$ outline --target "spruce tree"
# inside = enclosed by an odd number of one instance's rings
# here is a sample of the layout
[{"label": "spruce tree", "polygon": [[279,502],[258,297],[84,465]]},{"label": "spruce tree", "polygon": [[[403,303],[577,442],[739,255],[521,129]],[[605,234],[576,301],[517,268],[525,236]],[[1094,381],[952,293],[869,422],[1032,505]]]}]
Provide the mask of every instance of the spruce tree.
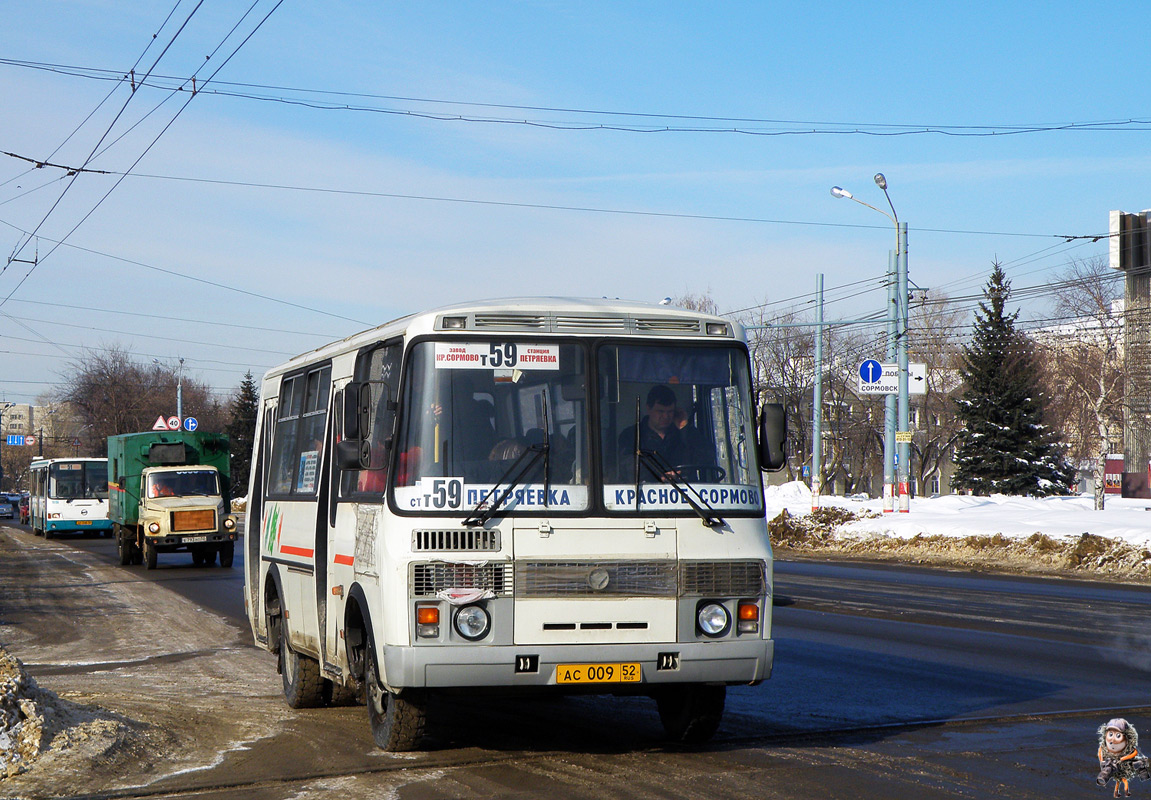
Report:
[{"label": "spruce tree", "polygon": [[255,429],[259,403],[259,397],[256,383],[250,370],[245,375],[231,404],[231,417],[226,429],[230,440],[231,452],[231,464],[232,496],[242,496],[247,494]]},{"label": "spruce tree", "polygon": [[1040,387],[1039,368],[1032,341],[1014,326],[1019,312],[1007,314],[1005,310],[1011,287],[1000,265],[996,262],[975,318],[973,343],[964,348],[961,374],[966,388],[957,403],[959,420],[965,425],[957,440],[952,487],[983,496],[994,494],[1041,496],[1068,493],[1075,471],[1066,459],[1055,432],[1043,424],[1045,397]]}]

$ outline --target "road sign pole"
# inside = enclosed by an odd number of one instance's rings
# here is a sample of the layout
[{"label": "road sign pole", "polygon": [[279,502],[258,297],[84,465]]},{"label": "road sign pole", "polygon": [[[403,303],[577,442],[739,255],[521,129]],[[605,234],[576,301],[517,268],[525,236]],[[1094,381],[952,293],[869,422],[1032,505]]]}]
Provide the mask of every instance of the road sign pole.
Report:
[{"label": "road sign pole", "polygon": [[[897,225],[897,301],[899,309],[897,344],[899,371],[898,420],[898,431],[909,431],[908,373],[908,305],[907,223],[900,221]],[[906,442],[898,443],[899,459],[898,471],[899,493],[899,512],[904,513],[909,512],[910,454],[910,444]]]}]

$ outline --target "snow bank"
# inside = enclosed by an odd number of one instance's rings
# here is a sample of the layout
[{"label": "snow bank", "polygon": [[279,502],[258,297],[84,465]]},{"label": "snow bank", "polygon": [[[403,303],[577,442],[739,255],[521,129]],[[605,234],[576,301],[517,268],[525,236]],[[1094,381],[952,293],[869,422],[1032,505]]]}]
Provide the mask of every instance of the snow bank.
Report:
[{"label": "snow bank", "polygon": [[[1011,539],[1025,539],[1038,532],[1057,540],[1081,537],[1084,533],[1143,547],[1151,546],[1151,501],[1108,497],[1104,511],[1094,511],[1092,495],[1038,498],[1026,498],[1005,496],[977,497],[962,495],[949,495],[930,498],[912,498],[909,513],[882,513],[882,500],[825,496],[820,497],[820,505],[841,507],[858,513],[871,512],[870,516],[842,525],[837,532],[839,537],[881,536],[908,540],[918,535],[954,537],[983,536],[998,534]],[[811,512],[811,492],[804,483],[796,481],[776,487],[767,487],[765,494],[767,520],[771,520],[785,509],[794,516]]]}]

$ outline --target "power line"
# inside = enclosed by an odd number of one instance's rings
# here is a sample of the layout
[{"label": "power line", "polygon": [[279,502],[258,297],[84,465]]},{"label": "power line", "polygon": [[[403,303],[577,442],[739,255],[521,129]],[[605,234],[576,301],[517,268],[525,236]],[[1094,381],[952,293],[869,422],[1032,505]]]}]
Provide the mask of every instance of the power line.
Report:
[{"label": "power line", "polygon": [[[219,96],[299,106],[321,110],[375,113],[435,120],[544,127],[562,130],[603,130],[644,133],[667,132],[704,133],[727,133],[762,136],[835,135],[900,136],[931,134],[951,136],[984,137],[1063,131],[1145,131],[1151,129],[1151,118],[1131,118],[1022,124],[974,124],[900,123],[786,119],[593,109],[557,106],[509,104],[313,89],[241,82],[214,81],[215,87],[201,91]],[[530,119],[415,110],[325,101],[323,97],[374,100],[434,106],[461,107],[633,119],[637,121],[628,125],[574,120]],[[123,80],[123,73],[114,70],[4,58],[0,64],[99,80]],[[152,74],[136,81],[136,86],[181,92],[187,78]],[[292,93],[315,100],[255,93],[241,89]],[[689,126],[667,125],[670,120],[697,123]],[[656,120],[662,123],[642,124],[642,120]],[[724,123],[712,127],[698,123]]]}]

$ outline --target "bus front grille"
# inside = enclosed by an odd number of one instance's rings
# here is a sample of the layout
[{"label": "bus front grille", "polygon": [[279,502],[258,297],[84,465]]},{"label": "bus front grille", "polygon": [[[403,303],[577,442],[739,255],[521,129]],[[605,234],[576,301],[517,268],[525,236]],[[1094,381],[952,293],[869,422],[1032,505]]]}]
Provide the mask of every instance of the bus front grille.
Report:
[{"label": "bus front grille", "polygon": [[642,597],[708,596],[717,597],[757,597],[766,594],[767,586],[765,562],[760,560],[716,561],[686,561],[655,560],[651,561],[526,561],[516,563],[516,597],[532,598],[625,596]]},{"label": "bus front grille", "polygon": [[681,594],[691,596],[757,597],[766,593],[766,585],[765,563],[759,560],[741,560],[737,561],[684,561],[681,568]]},{"label": "bus front grille", "polygon": [[658,560],[654,561],[605,561],[583,562],[572,561],[520,562],[516,564],[517,597],[621,596],[646,597],[674,597],[677,593],[677,565],[675,561]]},{"label": "bus front grille", "polygon": [[497,596],[513,596],[513,572],[510,563],[473,564],[458,562],[412,563],[410,577],[411,593],[413,597],[435,597],[439,592],[450,589],[476,589],[490,591]]}]

